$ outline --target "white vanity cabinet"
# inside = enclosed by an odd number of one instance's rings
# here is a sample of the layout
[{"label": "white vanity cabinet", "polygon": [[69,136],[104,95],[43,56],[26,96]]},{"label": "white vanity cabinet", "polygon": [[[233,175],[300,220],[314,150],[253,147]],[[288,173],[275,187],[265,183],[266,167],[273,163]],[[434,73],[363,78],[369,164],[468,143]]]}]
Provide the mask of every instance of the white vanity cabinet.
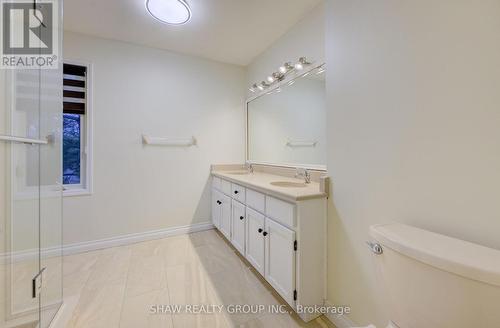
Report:
[{"label": "white vanity cabinet", "polygon": [[[318,197],[294,201],[277,197],[271,190],[268,195],[262,188],[258,191],[239,183],[215,176],[213,178],[212,209],[213,223],[232,244],[284,299],[294,310],[299,305],[305,306],[324,305],[326,286],[326,197]],[[310,321],[321,314],[297,313],[305,322]]]},{"label": "white vanity cabinet", "polygon": [[254,267],[261,275],[265,275],[264,269],[265,243],[263,233],[265,226],[265,216],[249,208],[247,208],[246,223],[246,248],[245,257]]},{"label": "white vanity cabinet", "polygon": [[232,218],[231,237],[231,241],[233,245],[240,253],[245,254],[245,240],[246,238],[245,233],[245,229],[246,209],[244,205],[233,199],[232,204]]},{"label": "white vanity cabinet", "polygon": [[218,229],[220,229],[221,213],[221,198],[221,194],[217,189],[213,188],[212,191],[212,222],[214,226]]},{"label": "white vanity cabinet", "polygon": [[221,205],[220,231],[224,234],[226,238],[230,239],[231,237],[231,198],[225,195],[222,195],[221,200],[222,204]]},{"label": "white vanity cabinet", "polygon": [[231,237],[231,198],[228,196],[215,189],[214,188],[212,195],[212,221],[215,227],[217,227],[229,240]]},{"label": "white vanity cabinet", "polygon": [[265,278],[289,304],[293,304],[296,297],[294,294],[295,288],[295,258],[295,245],[296,237],[295,231],[287,228],[271,219],[266,219],[264,232],[265,240]]},{"label": "white vanity cabinet", "polygon": [[242,203],[245,203],[246,195],[246,189],[243,187],[236,184],[232,184],[231,193],[232,193],[232,197]]}]

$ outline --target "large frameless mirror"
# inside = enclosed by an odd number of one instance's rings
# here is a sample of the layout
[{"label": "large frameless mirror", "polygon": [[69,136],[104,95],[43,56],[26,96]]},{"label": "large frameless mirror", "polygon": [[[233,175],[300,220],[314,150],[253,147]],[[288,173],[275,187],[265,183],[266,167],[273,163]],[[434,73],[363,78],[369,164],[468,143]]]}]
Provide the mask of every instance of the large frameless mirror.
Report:
[{"label": "large frameless mirror", "polygon": [[326,169],[326,107],[325,74],[324,64],[298,75],[273,87],[247,102],[247,159],[254,163],[271,164],[291,166],[301,166],[322,169]]}]

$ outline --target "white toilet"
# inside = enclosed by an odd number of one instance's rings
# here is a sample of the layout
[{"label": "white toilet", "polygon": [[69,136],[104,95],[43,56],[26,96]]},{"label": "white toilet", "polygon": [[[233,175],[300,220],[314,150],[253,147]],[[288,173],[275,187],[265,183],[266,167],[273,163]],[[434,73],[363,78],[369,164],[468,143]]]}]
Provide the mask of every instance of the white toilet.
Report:
[{"label": "white toilet", "polygon": [[500,251],[402,224],[384,224],[370,227],[370,234],[376,244],[371,245],[374,253],[377,275],[383,294],[379,296],[386,301],[391,322],[387,328],[500,328]]}]

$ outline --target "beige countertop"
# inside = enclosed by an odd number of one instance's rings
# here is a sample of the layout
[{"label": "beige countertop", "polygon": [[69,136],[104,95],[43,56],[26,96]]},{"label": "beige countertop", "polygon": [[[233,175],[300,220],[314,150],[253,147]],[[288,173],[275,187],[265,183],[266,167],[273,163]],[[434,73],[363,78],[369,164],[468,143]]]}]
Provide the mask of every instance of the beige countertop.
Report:
[{"label": "beige countertop", "polygon": [[211,173],[215,176],[223,179],[275,197],[294,202],[304,200],[318,198],[323,198],[328,196],[324,189],[323,184],[313,181],[304,187],[281,187],[270,184],[271,182],[282,181],[303,183],[304,179],[299,179],[278,175],[261,172],[256,172],[242,175],[240,174],[234,174],[234,172],[244,172],[240,170],[220,170],[214,169]]}]

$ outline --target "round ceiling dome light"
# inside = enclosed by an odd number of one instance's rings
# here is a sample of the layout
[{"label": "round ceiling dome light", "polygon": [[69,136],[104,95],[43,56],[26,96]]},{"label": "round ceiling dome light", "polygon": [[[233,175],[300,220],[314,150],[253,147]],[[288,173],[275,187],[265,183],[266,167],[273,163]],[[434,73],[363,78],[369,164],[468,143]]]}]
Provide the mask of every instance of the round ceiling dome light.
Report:
[{"label": "round ceiling dome light", "polygon": [[177,25],[181,25],[186,23],[190,20],[191,16],[191,10],[189,6],[185,0],[146,0],[146,8],[152,17],[161,22],[166,24]]}]

